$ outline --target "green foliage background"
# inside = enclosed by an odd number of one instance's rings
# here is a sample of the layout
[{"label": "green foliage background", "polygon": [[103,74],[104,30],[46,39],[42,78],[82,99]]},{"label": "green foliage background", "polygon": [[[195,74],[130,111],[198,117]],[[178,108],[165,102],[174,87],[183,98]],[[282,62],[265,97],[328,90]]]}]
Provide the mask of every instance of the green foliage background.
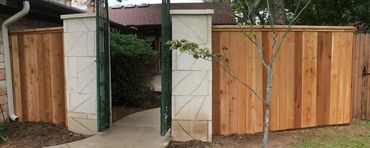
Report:
[{"label": "green foliage background", "polygon": [[133,35],[125,35],[113,30],[110,34],[111,40],[110,39],[111,55],[112,91],[112,101],[113,105],[125,105],[141,107],[150,104],[150,99],[154,98],[153,88],[151,84],[151,78],[154,72],[154,68],[158,57],[158,53],[154,50],[143,40],[139,39]]},{"label": "green foliage background", "polygon": [[[295,24],[306,25],[353,25],[357,21],[361,21],[365,23],[370,24],[370,0],[312,0],[308,7],[304,11],[295,23]],[[248,21],[251,18],[245,18],[248,14],[248,8],[247,3],[250,4],[256,0],[232,0],[230,3],[235,13],[239,16],[238,21],[242,23],[251,24],[255,23]],[[262,21],[258,22],[260,25],[269,24],[266,1],[261,0],[259,4],[256,9],[251,12],[252,18],[257,18]],[[298,10],[302,9],[302,7],[310,0],[283,0],[285,5],[286,14],[289,21],[289,15],[293,15],[298,4],[299,5]],[[226,1],[228,0],[204,0],[208,2],[213,2]]]}]

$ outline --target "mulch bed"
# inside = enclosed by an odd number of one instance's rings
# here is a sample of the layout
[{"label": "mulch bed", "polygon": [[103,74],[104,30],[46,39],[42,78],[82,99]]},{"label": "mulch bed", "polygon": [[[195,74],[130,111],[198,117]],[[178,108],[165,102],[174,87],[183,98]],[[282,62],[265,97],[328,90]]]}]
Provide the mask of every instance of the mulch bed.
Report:
[{"label": "mulch bed", "polygon": [[8,140],[4,142],[0,142],[0,148],[38,148],[42,147],[62,144],[71,142],[83,139],[88,137],[88,136],[76,133],[69,131],[66,127],[49,123],[41,122],[29,122],[25,123],[15,122],[6,122],[7,131],[5,134],[8,138]]},{"label": "mulch bed", "polygon": [[[0,142],[0,148],[38,148],[62,144],[80,140],[90,136],[75,133],[68,130],[66,127],[50,123],[42,122],[28,122],[24,123],[18,122],[6,122],[5,124],[7,128],[5,135],[9,138],[7,141]],[[150,105],[143,107],[116,106],[111,107],[113,112],[112,117],[113,122],[125,117],[136,112],[138,112],[149,109],[156,108],[160,106],[160,95],[158,92],[156,98],[151,101]]]}]

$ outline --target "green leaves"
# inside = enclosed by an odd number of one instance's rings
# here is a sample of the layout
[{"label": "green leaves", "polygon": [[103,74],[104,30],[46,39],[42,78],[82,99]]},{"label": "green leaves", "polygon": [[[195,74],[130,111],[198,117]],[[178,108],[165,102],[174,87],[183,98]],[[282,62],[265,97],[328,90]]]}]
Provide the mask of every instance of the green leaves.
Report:
[{"label": "green leaves", "polygon": [[112,87],[112,101],[113,105],[126,105],[131,106],[142,107],[148,105],[154,97],[152,92],[152,88],[151,79],[154,72],[155,68],[158,58],[158,52],[152,49],[149,44],[133,35],[120,34],[118,31],[112,30],[110,34],[111,59]]},{"label": "green leaves", "polygon": [[198,59],[212,60],[216,60],[218,61],[223,59],[223,55],[219,53],[213,53],[207,48],[203,48],[201,47],[197,44],[193,42],[191,42],[187,40],[172,40],[165,43],[170,46],[170,50],[178,50],[183,53],[187,53],[193,56],[193,58]]}]

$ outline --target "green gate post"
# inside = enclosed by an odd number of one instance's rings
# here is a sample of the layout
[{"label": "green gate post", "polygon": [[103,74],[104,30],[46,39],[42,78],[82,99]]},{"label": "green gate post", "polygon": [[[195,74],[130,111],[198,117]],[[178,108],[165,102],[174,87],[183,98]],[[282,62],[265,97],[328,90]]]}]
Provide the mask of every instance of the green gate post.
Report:
[{"label": "green gate post", "polygon": [[167,47],[166,42],[171,39],[170,30],[170,0],[162,0],[162,14],[161,35],[161,88],[161,100],[160,104],[161,120],[161,135],[164,136],[167,132],[171,126],[171,86],[171,74],[172,70],[171,65],[171,53],[168,46]]},{"label": "green gate post", "polygon": [[111,106],[110,101],[111,103],[110,82],[110,62],[109,29],[109,25],[108,4],[108,0],[96,0],[96,23],[97,31],[96,29],[97,48],[96,46],[97,52],[97,61],[96,59],[97,65],[97,103],[98,125],[98,132],[101,132],[110,127]]}]

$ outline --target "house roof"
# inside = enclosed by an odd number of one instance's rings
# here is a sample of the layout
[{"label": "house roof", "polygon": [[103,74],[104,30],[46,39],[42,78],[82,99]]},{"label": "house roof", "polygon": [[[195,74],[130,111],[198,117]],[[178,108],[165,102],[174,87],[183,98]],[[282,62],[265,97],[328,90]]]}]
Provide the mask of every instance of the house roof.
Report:
[{"label": "house roof", "polygon": [[[161,4],[151,4],[147,7],[124,8],[116,9],[110,8],[109,11],[110,19],[118,23],[123,24],[129,26],[154,26],[161,25]],[[171,9],[214,9],[215,11],[213,18],[213,24],[220,25],[235,24],[233,17],[229,14],[227,14],[232,12],[232,10],[228,4],[224,3],[211,3],[213,4],[207,3],[171,3]]]},{"label": "house roof", "polygon": [[[25,16],[31,18],[35,19],[58,23],[62,24],[62,20],[60,18],[61,15],[66,14],[82,13],[86,13],[86,12],[80,9],[72,7],[67,6],[56,2],[45,0],[30,0],[30,13]],[[10,15],[14,14],[20,10],[23,6],[22,2],[24,1],[22,0],[0,0],[0,13],[8,14]],[[123,25],[114,21],[111,21],[110,25],[113,27],[121,29],[124,32],[134,32],[137,30],[136,29],[129,27]]]}]

